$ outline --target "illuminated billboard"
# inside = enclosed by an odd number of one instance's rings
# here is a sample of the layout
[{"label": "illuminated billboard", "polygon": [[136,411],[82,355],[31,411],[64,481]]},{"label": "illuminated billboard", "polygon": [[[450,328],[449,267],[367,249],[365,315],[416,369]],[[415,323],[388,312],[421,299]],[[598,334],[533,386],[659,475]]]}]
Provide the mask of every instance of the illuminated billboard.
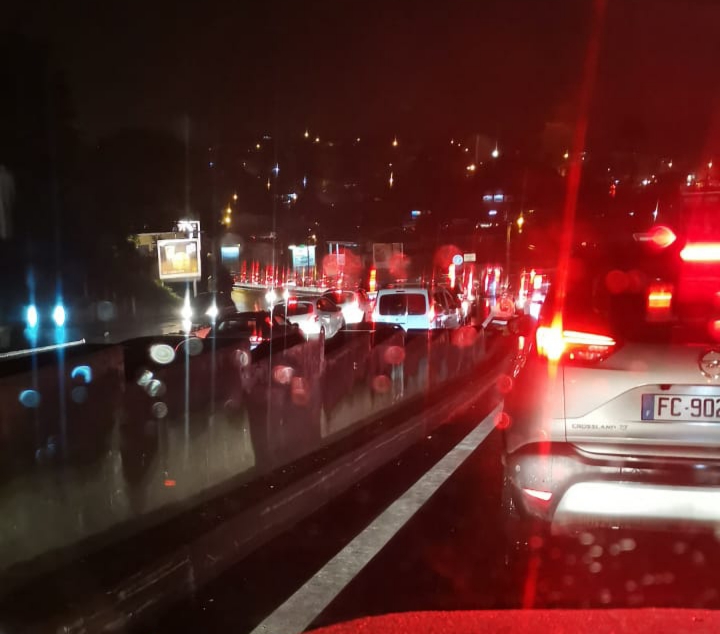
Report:
[{"label": "illuminated billboard", "polygon": [[316,249],[315,245],[292,245],[288,248],[292,251],[293,269],[300,269],[314,267],[316,262]]},{"label": "illuminated billboard", "polygon": [[201,278],[200,248],[199,239],[193,238],[179,239],[158,240],[157,244],[159,271],[160,280],[173,280],[178,281],[197,280]]}]

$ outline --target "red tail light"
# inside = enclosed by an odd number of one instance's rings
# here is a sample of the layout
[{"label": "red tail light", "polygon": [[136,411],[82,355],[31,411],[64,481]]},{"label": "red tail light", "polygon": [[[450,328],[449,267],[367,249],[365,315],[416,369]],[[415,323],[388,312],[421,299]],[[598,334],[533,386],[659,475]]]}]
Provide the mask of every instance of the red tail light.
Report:
[{"label": "red tail light", "polygon": [[257,344],[259,344],[263,342],[263,338],[261,336],[255,335],[251,335],[249,338],[250,343]]},{"label": "red tail light", "polygon": [[611,337],[605,335],[573,330],[564,330],[556,325],[538,327],[536,334],[536,340],[538,353],[552,361],[559,361],[562,357],[571,361],[590,362],[600,361],[610,356],[616,345],[616,341]]},{"label": "red tail light", "polygon": [[680,256],[683,261],[690,262],[720,262],[720,243],[692,243],[686,245],[681,251]]},{"label": "red tail light", "polygon": [[677,239],[675,234],[669,227],[659,225],[652,228],[650,232],[650,240],[656,245],[661,248],[665,248],[671,245]]},{"label": "red tail light", "polygon": [[647,303],[647,320],[653,322],[666,321],[670,319],[672,315],[671,309],[673,296],[673,289],[671,285],[652,284],[648,290]]}]

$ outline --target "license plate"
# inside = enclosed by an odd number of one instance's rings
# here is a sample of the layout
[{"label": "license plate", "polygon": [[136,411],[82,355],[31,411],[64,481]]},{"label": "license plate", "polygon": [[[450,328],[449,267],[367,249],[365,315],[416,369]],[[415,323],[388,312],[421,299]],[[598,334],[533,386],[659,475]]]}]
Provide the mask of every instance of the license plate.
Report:
[{"label": "license plate", "polygon": [[704,396],[660,394],[643,394],[642,399],[642,420],[720,422],[720,396]]}]

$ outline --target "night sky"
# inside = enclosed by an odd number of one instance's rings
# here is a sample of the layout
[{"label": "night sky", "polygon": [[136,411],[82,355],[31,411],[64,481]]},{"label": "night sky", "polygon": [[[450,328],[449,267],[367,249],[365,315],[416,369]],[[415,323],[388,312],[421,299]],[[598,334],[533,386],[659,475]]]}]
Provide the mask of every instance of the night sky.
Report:
[{"label": "night sky", "polygon": [[[376,134],[437,137],[478,131],[519,146],[548,121],[572,122],[593,11],[591,0],[491,0],[428,2],[313,2],[278,0],[188,3],[155,0],[144,2],[44,2],[26,4],[10,15],[10,28],[50,42],[54,64],[65,71],[75,103],[78,123],[91,139],[128,126],[179,128],[184,115],[189,113],[196,129],[213,139],[249,133],[294,134],[308,128],[325,137]],[[720,3],[715,0],[608,0],[600,66],[591,115],[590,145],[616,145],[623,124],[641,128],[646,149],[663,153],[711,154],[720,147],[719,85],[720,73]]]}]

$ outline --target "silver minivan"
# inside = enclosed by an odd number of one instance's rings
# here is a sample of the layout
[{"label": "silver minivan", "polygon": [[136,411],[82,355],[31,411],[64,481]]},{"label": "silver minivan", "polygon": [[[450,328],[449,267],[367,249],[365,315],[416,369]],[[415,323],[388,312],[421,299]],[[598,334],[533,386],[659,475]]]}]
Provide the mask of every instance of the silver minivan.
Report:
[{"label": "silver minivan", "polygon": [[516,359],[499,426],[503,429],[505,474],[502,500],[518,544],[532,532],[573,533],[593,527],[621,528],[702,529],[715,530],[720,523],[720,242],[709,242],[707,233],[676,235],[667,228],[656,228],[646,233],[616,238],[610,246],[585,246],[567,266],[567,292],[563,301],[552,287],[535,328],[528,322],[520,331],[528,346]]},{"label": "silver minivan", "polygon": [[406,330],[425,330],[441,328],[458,328],[462,323],[462,314],[459,306],[447,289],[440,287],[433,289],[418,287],[381,288],[378,292],[372,315],[373,322],[391,324],[399,326]]}]

